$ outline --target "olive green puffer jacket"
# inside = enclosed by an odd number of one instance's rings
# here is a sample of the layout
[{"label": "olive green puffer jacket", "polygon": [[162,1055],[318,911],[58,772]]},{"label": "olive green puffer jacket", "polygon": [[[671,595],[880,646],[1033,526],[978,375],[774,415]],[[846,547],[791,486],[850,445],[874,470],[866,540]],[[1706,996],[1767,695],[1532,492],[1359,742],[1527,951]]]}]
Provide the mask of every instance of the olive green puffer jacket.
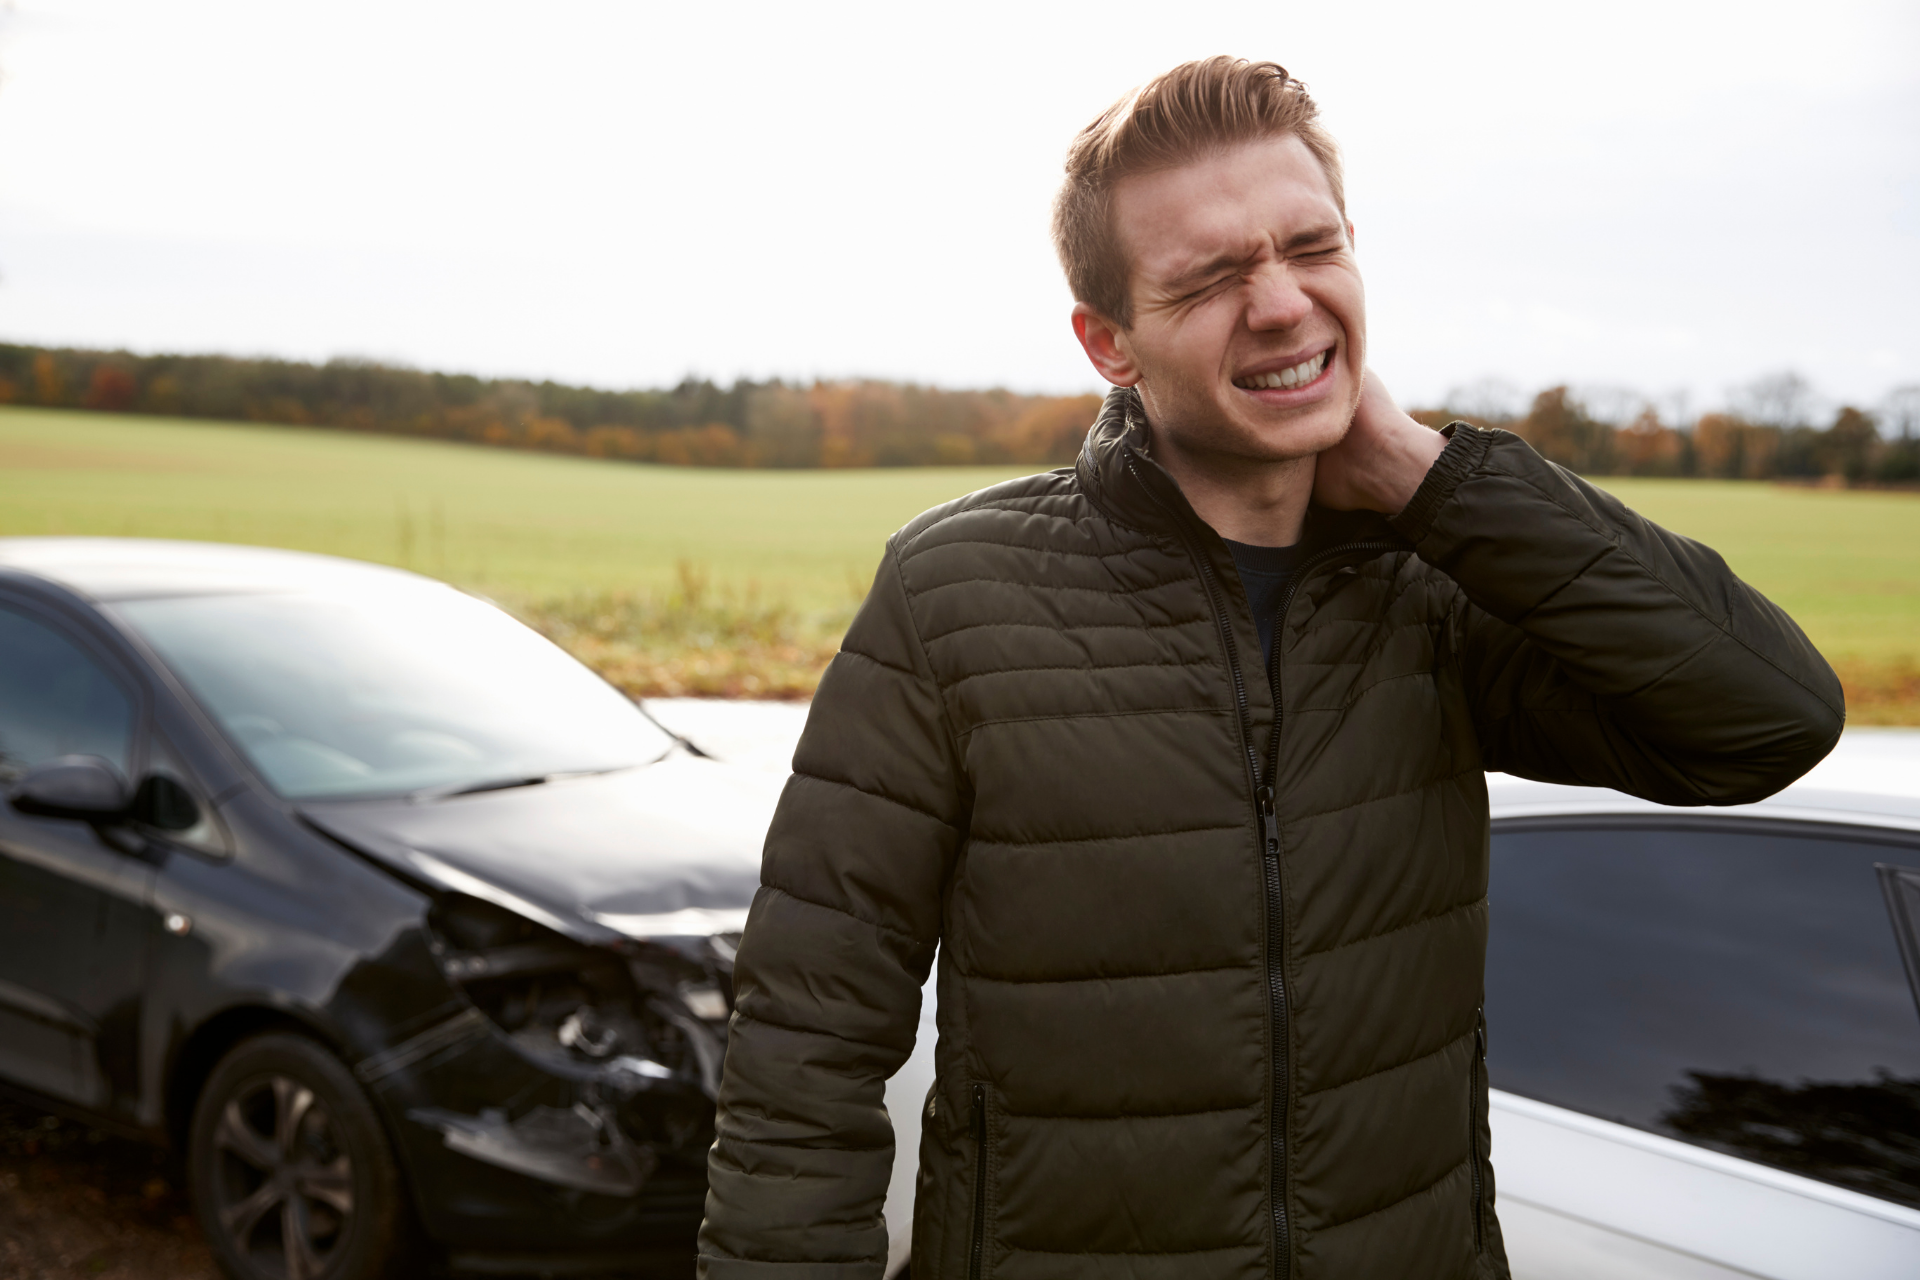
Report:
[{"label": "olive green puffer jacket", "polygon": [[873,590],[819,688],[764,854],[763,879],[742,943],[700,1262],[710,1280],[878,1277],[887,1247],[880,1212],[894,1152],[882,1085],[911,1052],[923,982],[939,951],[937,1081],[925,1105],[912,1256],[913,1280],[1469,1277],[1505,1275],[1489,1154],[1482,1005],[1489,821],[1483,770],[1615,787],[1668,804],[1726,804],[1776,791],[1827,753],[1844,719],[1838,681],[1794,623],[1702,546],[1656,527],[1504,433],[1459,426],[1410,506],[1395,518],[1314,511],[1268,674],[1229,552],[1150,458],[1137,396],[1113,394],[1074,468],[1000,484],[924,514],[891,538]]}]

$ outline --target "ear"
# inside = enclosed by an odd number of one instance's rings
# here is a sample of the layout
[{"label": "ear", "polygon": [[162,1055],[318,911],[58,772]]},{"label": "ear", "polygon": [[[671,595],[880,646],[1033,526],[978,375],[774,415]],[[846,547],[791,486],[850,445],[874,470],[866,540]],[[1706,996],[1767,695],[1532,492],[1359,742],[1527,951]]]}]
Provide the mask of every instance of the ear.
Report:
[{"label": "ear", "polygon": [[1125,330],[1084,303],[1075,303],[1071,315],[1074,332],[1093,366],[1108,383],[1122,387],[1132,387],[1139,383],[1142,375],[1133,358]]}]

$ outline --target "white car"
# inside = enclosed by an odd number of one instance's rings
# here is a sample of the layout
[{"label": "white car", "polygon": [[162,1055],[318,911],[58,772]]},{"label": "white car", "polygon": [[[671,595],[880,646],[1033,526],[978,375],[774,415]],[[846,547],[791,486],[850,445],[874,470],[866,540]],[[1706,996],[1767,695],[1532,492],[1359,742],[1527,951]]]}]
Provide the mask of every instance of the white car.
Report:
[{"label": "white car", "polygon": [[1912,1280],[1920,1275],[1920,738],[1920,731],[1851,730],[1831,756],[1801,781],[1762,803],[1723,809],[1669,809],[1605,790],[1549,786],[1492,774],[1493,858],[1486,999],[1496,1193],[1514,1275],[1521,1280],[1766,1277],[1782,1280]]},{"label": "white car", "polygon": [[[1787,791],[1753,806],[1676,810],[1601,789],[1551,786],[1490,774],[1493,825],[1487,993],[1493,1158],[1501,1226],[1516,1280],[1913,1280],[1920,1275],[1920,730],[1850,730],[1830,758]],[[783,769],[804,718],[801,707],[651,703],[661,718],[715,754]],[[887,1211],[893,1276],[907,1263],[920,1104],[933,1078],[934,995],[927,987],[916,1051],[886,1089],[898,1140]]]}]

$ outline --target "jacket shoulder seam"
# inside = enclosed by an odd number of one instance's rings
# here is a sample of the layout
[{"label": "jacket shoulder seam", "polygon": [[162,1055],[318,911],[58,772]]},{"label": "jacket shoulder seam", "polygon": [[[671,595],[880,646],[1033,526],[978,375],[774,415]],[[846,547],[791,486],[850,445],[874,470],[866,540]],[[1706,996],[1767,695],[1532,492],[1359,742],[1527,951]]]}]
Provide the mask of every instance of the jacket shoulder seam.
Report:
[{"label": "jacket shoulder seam", "polygon": [[[1026,504],[1036,504],[1050,499],[1087,500],[1075,476],[1068,472],[1062,477],[1066,482],[1063,488],[1050,492],[1037,492],[1022,500],[992,499],[975,502],[969,501],[970,495],[955,500],[948,509],[918,528],[914,527],[919,518],[903,527],[900,532],[911,530],[902,547],[903,553],[911,557],[915,544],[929,533],[952,521],[973,512],[988,511],[1004,511],[1078,523],[1105,517],[1096,509],[1088,515],[1069,517],[1032,509]],[[1062,476],[1057,472],[1040,472],[1034,476]]]}]

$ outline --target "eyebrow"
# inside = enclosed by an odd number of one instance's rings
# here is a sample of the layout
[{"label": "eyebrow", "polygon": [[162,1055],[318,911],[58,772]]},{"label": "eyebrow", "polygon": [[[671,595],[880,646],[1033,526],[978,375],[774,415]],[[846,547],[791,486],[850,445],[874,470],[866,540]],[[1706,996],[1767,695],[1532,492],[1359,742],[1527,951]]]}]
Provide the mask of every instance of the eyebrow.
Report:
[{"label": "eyebrow", "polygon": [[[1201,282],[1229,268],[1238,266],[1256,256],[1229,252],[1221,254],[1199,266],[1181,273],[1168,282],[1167,287],[1178,290]],[[1288,238],[1281,247],[1282,253],[1291,253],[1326,239],[1344,236],[1344,229],[1340,224],[1330,223],[1303,230]]]}]

